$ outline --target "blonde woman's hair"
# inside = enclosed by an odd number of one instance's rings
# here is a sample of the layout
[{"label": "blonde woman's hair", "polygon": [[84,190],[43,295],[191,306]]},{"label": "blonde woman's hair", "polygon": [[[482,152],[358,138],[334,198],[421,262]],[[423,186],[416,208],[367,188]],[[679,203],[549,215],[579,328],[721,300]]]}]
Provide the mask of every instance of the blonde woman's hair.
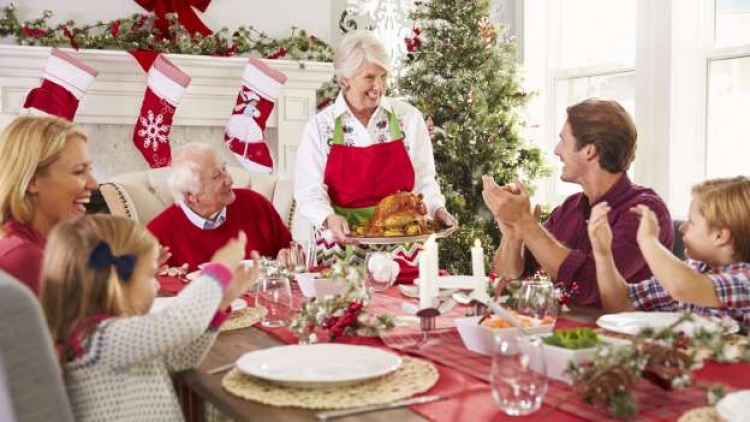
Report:
[{"label": "blonde woman's hair", "polygon": [[87,141],[87,137],[79,127],[68,121],[57,117],[49,116],[36,116],[28,115],[16,118],[5,128],[0,136],[0,223],[4,223],[10,219],[14,219],[25,224],[30,224],[33,212],[33,205],[27,193],[27,189],[34,176],[43,172],[58,158],[68,139],[79,137]]},{"label": "blonde woman's hair", "polygon": [[367,62],[382,67],[386,72],[390,74],[391,70],[390,58],[385,48],[379,40],[373,35],[371,31],[361,30],[349,31],[343,38],[336,51],[334,57],[334,75],[340,84],[344,78],[350,78],[356,75]]},{"label": "blonde woman's hair", "polygon": [[735,260],[742,262],[750,262],[750,179],[744,176],[729,178],[722,178],[707,180],[693,187],[692,192],[693,196],[698,202],[698,210],[705,219],[710,227],[720,229],[728,229],[731,234],[735,249]]},{"label": "blonde woman's hair", "polygon": [[86,328],[87,317],[98,315],[111,315],[115,316],[132,315],[136,313],[127,301],[121,284],[131,280],[121,280],[112,265],[96,269],[90,266],[89,261],[93,250],[101,242],[107,243],[115,256],[130,254],[136,255],[136,264],[158,246],[157,241],[144,227],[128,219],[110,215],[99,214],[75,218],[60,223],[51,232],[46,246],[43,264],[40,299],[52,337],[58,345],[61,359],[71,353],[69,341],[76,327],[83,323],[84,332],[88,332],[94,326]]}]

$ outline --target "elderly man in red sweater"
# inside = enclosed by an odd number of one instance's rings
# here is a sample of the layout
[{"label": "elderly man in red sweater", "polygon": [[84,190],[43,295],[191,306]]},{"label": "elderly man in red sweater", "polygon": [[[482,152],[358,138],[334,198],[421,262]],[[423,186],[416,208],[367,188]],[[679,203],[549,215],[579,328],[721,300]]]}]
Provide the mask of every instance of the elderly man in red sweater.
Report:
[{"label": "elderly man in red sweater", "polygon": [[226,169],[226,164],[210,146],[192,142],[177,150],[173,155],[168,183],[176,203],[165,210],[148,223],[148,228],[164,247],[168,247],[171,255],[167,263],[171,268],[187,264],[189,272],[196,270],[199,264],[209,261],[214,252],[241,231],[247,234],[246,256],[254,250],[267,257],[276,257],[283,262],[288,262],[288,248],[292,238],[290,232],[271,203],[261,195],[249,189],[232,189],[233,181]]}]

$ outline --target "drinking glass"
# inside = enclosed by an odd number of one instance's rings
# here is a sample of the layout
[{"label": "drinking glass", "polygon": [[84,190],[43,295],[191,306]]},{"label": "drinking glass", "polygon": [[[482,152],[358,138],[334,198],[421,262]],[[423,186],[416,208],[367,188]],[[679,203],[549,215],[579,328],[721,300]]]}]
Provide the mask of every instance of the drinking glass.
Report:
[{"label": "drinking glass", "polygon": [[291,320],[292,312],[292,295],[289,280],[284,277],[276,277],[266,276],[260,280],[255,302],[256,307],[263,306],[267,311],[266,315],[261,319],[261,324],[265,327],[276,327],[285,326]]},{"label": "drinking glass", "polygon": [[377,291],[383,291],[392,285],[395,280],[395,276],[393,273],[393,261],[389,253],[383,252],[367,252],[365,260],[365,286],[368,290]]},{"label": "drinking glass", "polygon": [[315,254],[310,248],[311,242],[305,241],[290,241],[290,259],[292,266],[292,270],[296,273],[300,273],[307,272],[309,268],[315,265],[314,260]]},{"label": "drinking glass", "polygon": [[495,351],[493,358],[490,376],[490,381],[493,398],[503,412],[510,416],[519,416],[531,414],[540,408],[547,389],[546,371],[541,338],[534,336],[523,336],[507,337],[495,336]]},{"label": "drinking glass", "polygon": [[534,280],[524,280],[521,285],[518,296],[518,305],[517,310],[519,314],[535,318],[541,320],[547,317],[554,319],[558,316],[559,308],[558,301],[554,291],[555,290],[551,282]]}]

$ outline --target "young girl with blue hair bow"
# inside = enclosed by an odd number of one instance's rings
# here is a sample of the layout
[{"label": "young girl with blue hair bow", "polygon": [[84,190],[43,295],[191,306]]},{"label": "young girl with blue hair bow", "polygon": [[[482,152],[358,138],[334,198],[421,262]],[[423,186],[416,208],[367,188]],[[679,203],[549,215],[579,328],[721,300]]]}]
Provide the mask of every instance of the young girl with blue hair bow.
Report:
[{"label": "young girl with blue hair bow", "polygon": [[243,232],[219,250],[197,278],[188,285],[166,309],[149,314],[157,290],[155,278],[159,250],[157,242],[143,227],[127,219],[106,215],[80,217],[61,223],[53,230],[48,241],[43,268],[41,300],[51,333],[57,346],[69,397],[77,421],[118,421],[183,420],[169,373],[196,367],[214,342],[220,325],[229,315],[231,302],[246,291],[257,280],[259,264],[257,253],[252,253],[255,264],[250,270],[238,263],[244,256],[246,238]]}]

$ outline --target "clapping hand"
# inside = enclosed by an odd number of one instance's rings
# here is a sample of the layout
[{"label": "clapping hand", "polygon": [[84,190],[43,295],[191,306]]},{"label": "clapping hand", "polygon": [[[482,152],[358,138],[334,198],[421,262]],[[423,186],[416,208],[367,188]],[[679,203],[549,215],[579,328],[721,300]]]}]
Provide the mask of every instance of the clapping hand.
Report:
[{"label": "clapping hand", "polygon": [[240,231],[238,237],[228,241],[225,245],[215,252],[211,259],[211,262],[221,264],[232,270],[236,268],[241,260],[245,258],[245,248],[247,241],[247,237],[244,231]]},{"label": "clapping hand", "polygon": [[588,223],[588,232],[592,250],[597,255],[606,255],[611,254],[612,235],[612,231],[609,225],[608,217],[608,213],[611,209],[607,202],[600,202],[592,208],[590,217]]},{"label": "clapping hand", "polygon": [[630,209],[630,211],[640,215],[640,222],[637,233],[637,240],[639,244],[650,239],[658,238],[660,232],[660,228],[658,219],[653,211],[645,205],[641,204]]},{"label": "clapping hand", "polygon": [[540,211],[540,207],[535,207],[534,214],[530,212],[531,207],[529,195],[523,184],[519,180],[500,187],[491,176],[485,175],[482,177],[483,185],[483,190],[482,195],[485,203],[492,213],[501,230],[503,236],[509,236],[513,237],[516,233],[515,227],[525,217],[537,215]]},{"label": "clapping hand", "polygon": [[260,270],[260,255],[255,250],[250,254],[253,261],[253,265],[249,266],[239,263],[244,259],[247,237],[245,233],[241,231],[236,239],[233,239],[228,242],[213,255],[211,262],[222,264],[233,271],[232,279],[225,289],[223,297],[220,306],[220,310],[229,306],[233,300],[240,296],[250,289],[256,283]]}]

